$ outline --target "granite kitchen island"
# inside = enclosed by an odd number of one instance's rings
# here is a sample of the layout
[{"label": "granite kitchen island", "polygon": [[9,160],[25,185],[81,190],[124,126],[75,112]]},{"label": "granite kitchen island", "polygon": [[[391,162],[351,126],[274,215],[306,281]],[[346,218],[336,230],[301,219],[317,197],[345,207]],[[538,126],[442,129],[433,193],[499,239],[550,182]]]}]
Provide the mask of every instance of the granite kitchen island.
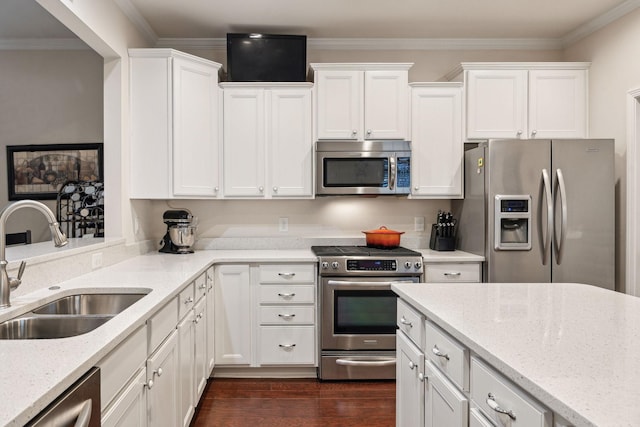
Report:
[{"label": "granite kitchen island", "polygon": [[[640,426],[640,298],[587,285],[570,283],[506,283],[498,284],[450,283],[446,284],[393,284],[392,288],[402,300],[414,308],[439,329],[466,349],[471,358],[480,360],[553,412],[555,421],[564,418],[572,426]],[[474,380],[472,371],[470,380],[471,390],[466,397],[473,395]]]}]

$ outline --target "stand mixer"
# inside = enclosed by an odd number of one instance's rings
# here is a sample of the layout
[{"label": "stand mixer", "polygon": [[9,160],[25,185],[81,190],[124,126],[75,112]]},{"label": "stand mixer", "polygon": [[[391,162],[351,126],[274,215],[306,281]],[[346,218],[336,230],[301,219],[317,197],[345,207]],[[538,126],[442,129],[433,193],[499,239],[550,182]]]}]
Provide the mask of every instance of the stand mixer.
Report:
[{"label": "stand mixer", "polygon": [[195,241],[196,218],[187,209],[181,209],[177,210],[166,210],[163,215],[163,220],[167,227],[167,231],[160,243],[160,248],[158,252],[178,254],[187,254],[195,252],[191,247]]}]

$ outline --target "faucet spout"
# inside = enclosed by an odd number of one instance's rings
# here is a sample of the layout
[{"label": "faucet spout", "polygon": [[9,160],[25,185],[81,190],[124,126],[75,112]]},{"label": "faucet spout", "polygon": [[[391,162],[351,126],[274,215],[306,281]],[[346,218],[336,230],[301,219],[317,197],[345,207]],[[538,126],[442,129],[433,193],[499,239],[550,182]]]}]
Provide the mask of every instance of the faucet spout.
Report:
[{"label": "faucet spout", "polygon": [[[9,216],[14,212],[22,208],[33,208],[41,212],[47,219],[55,247],[60,247],[66,245],[68,241],[66,236],[60,229],[56,218],[52,211],[43,203],[33,200],[22,200],[8,205],[0,211],[0,308],[10,307],[10,291],[19,286],[21,273],[17,279],[9,277],[7,271],[7,262],[5,253],[6,245],[6,223]],[[21,272],[25,268],[21,266]]]}]

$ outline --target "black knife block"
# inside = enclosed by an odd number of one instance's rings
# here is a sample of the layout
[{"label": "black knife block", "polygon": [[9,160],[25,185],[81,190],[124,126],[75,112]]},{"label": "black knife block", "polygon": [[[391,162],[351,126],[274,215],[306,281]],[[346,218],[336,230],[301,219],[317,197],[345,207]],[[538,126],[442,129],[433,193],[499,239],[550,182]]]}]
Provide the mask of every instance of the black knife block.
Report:
[{"label": "black knife block", "polygon": [[430,249],[438,251],[455,251],[455,230],[452,236],[441,236],[438,230],[437,224],[432,224],[430,240],[430,244],[429,245]]}]

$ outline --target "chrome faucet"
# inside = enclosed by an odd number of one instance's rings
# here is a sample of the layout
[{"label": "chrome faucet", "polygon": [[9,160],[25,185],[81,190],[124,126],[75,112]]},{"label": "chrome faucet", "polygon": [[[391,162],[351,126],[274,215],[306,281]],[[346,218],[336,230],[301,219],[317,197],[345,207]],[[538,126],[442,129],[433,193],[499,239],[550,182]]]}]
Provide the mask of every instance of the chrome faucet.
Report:
[{"label": "chrome faucet", "polygon": [[0,308],[5,308],[10,306],[10,292],[18,287],[21,283],[21,278],[27,263],[22,261],[16,278],[9,277],[7,271],[8,262],[5,255],[6,239],[6,223],[9,216],[18,209],[30,207],[33,208],[44,214],[48,221],[51,232],[52,238],[56,247],[61,247],[68,243],[67,238],[61,230],[54,214],[47,206],[40,202],[33,200],[22,200],[8,205],[0,211]]}]

